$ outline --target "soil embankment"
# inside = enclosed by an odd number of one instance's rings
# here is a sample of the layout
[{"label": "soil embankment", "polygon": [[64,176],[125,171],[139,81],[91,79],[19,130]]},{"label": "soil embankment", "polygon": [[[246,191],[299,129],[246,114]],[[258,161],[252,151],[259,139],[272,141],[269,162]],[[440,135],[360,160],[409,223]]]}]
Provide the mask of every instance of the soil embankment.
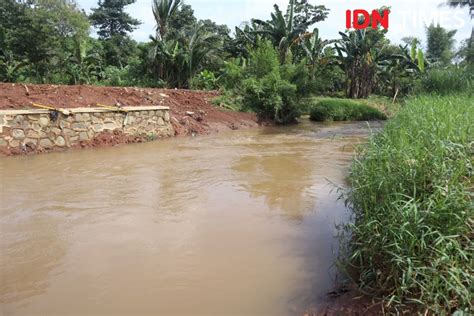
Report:
[{"label": "soil embankment", "polygon": [[170,107],[171,121],[175,131],[175,136],[196,135],[203,135],[224,130],[233,130],[259,126],[255,114],[229,111],[212,105],[210,101],[217,96],[218,92],[211,92],[184,90],[162,89],[127,87],[108,87],[80,85],[76,86],[52,85],[40,85],[0,83],[0,110],[33,108],[31,104],[33,102],[58,108],[96,107],[98,103],[113,106],[117,105],[127,106],[161,105]]}]

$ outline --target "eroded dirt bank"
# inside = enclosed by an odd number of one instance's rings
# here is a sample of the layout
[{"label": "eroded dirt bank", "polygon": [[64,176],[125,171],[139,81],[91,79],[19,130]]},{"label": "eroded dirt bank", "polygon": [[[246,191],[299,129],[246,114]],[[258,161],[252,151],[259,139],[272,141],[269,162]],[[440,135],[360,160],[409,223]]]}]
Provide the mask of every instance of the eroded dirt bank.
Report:
[{"label": "eroded dirt bank", "polygon": [[34,108],[30,106],[32,102],[59,108],[96,107],[98,103],[108,105],[135,106],[152,105],[160,105],[169,106],[176,136],[194,135],[203,135],[230,129],[232,130],[259,126],[255,114],[234,112],[214,106],[210,101],[217,96],[218,92],[210,92],[183,90],[124,87],[107,87],[80,85],[76,86],[54,85],[41,85],[0,83],[0,110]]}]

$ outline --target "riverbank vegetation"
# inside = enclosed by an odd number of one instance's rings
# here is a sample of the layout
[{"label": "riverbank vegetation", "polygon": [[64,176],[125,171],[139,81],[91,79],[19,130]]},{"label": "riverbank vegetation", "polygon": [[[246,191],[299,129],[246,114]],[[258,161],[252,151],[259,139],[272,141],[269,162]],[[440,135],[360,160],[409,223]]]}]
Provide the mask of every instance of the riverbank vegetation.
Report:
[{"label": "riverbank vegetation", "polygon": [[[73,0],[34,0],[28,1],[6,0],[0,3],[0,81],[7,82],[157,87],[220,90],[222,96],[217,103],[231,109],[257,112],[263,119],[271,119],[278,123],[291,123],[308,110],[304,101],[309,97],[319,96],[365,99],[373,95],[388,97],[395,102],[410,95],[466,89],[466,83],[472,82],[473,48],[471,36],[456,52],[453,37],[457,33],[433,24],[427,27],[426,50],[422,50],[421,39],[405,38],[402,43],[393,43],[387,37],[387,29],[347,30],[340,33],[338,38],[322,39],[319,31],[330,12],[324,5],[316,5],[303,0],[290,0],[285,9],[275,5],[267,20],[252,19],[231,31],[226,25],[219,25],[210,20],[199,20],[194,14],[193,8],[181,0],[154,0],[150,6],[155,20],[155,33],[150,35],[148,41],[138,43],[129,36],[142,22],[126,13],[126,7],[136,1],[100,1],[88,16]],[[98,32],[92,36],[91,25]]]},{"label": "riverbank vegetation", "polygon": [[359,102],[343,99],[329,99],[327,100],[320,101],[311,107],[310,114],[310,119],[317,122],[334,121],[359,121],[382,120],[386,120],[387,116],[375,108]]},{"label": "riverbank vegetation", "polygon": [[[363,292],[383,298],[391,308],[402,309],[408,305],[415,305],[417,309],[437,314],[472,310],[473,215],[472,196],[473,111],[472,96],[474,73],[474,35],[455,50],[454,32],[433,24],[426,27],[426,40],[410,37],[404,38],[402,43],[390,42],[385,29],[344,30],[334,39],[322,39],[319,30],[330,13],[324,5],[316,5],[304,0],[290,0],[285,9],[275,5],[266,20],[252,19],[233,30],[209,20],[198,20],[191,6],[180,0],[153,0],[151,6],[156,26],[148,41],[138,43],[129,35],[142,23],[124,10],[136,0],[101,0],[88,16],[73,0],[2,0],[0,4],[0,81],[26,84],[41,83],[79,85],[158,87],[211,90],[220,90],[213,104],[236,111],[254,111],[260,118],[280,124],[295,123],[301,114],[309,114],[316,121],[393,118],[381,133],[371,139],[368,145],[361,148],[351,170],[352,191],[347,198],[354,210],[355,221],[346,227],[349,238],[344,266],[356,274],[354,279]],[[473,13],[472,1],[448,1],[453,6],[463,6]],[[92,36],[91,26],[95,27],[98,36]]]},{"label": "riverbank vegetation", "polygon": [[474,107],[471,96],[450,96],[445,97],[427,96],[410,99],[396,117],[387,123],[383,131],[372,138],[367,146],[362,146],[352,167],[350,176],[352,188],[348,199],[354,211],[354,222],[345,227],[350,232],[349,257],[343,259],[346,269],[356,272],[355,279],[365,293],[384,298],[393,309],[415,306],[416,310],[440,314],[449,314],[459,311],[469,312],[473,310],[472,284],[474,284],[473,253],[474,206],[472,202],[473,167]]}]

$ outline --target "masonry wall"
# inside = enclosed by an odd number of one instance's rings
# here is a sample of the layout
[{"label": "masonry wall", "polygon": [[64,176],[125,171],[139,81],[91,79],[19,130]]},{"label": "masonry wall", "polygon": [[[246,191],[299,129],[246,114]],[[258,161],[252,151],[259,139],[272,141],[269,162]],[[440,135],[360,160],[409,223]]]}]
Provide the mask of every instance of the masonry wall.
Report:
[{"label": "masonry wall", "polygon": [[61,109],[62,113],[45,110],[8,110],[0,111],[0,149],[29,150],[54,149],[71,147],[83,141],[90,141],[103,132],[113,132],[118,131],[126,135],[139,136],[150,138],[169,137],[175,135],[170,120],[169,108],[161,106],[146,106],[142,107],[123,107],[124,112],[99,108],[81,108],[65,110]]}]

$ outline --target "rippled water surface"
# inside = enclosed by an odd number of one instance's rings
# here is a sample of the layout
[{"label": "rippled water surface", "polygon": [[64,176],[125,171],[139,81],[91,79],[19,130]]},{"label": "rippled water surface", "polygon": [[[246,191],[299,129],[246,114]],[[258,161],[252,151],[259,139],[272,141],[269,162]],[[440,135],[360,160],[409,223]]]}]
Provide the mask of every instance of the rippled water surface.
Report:
[{"label": "rippled water surface", "polygon": [[365,123],[321,125],[305,122],[297,126],[268,128],[233,132],[214,136],[168,140],[96,150],[80,150],[25,157],[0,157],[0,315],[144,315],[277,315],[300,314],[306,307],[319,303],[333,286],[335,274],[333,264],[337,249],[335,224],[348,219],[348,214],[333,185],[344,185],[354,145],[362,142],[368,131]]}]

